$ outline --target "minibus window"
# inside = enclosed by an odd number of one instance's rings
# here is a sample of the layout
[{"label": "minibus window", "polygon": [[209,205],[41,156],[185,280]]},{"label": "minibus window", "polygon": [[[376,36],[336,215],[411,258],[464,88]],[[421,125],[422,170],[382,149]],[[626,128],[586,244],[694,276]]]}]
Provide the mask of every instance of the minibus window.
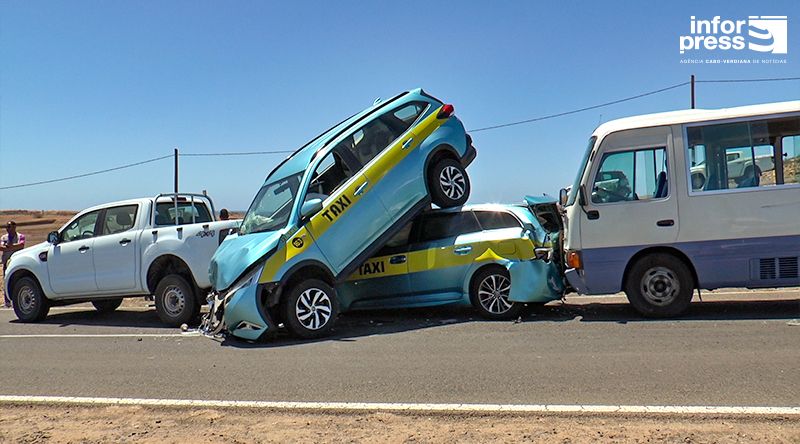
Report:
[{"label": "minibus window", "polygon": [[798,158],[795,138],[800,132],[800,118],[787,118],[765,119],[754,121],[711,125],[687,128],[687,158],[689,165],[691,188],[695,192],[761,187],[798,183]]},{"label": "minibus window", "polygon": [[591,199],[593,203],[607,203],[623,201],[649,200],[667,197],[668,193],[668,179],[665,149],[664,147],[606,154],[593,184]]}]

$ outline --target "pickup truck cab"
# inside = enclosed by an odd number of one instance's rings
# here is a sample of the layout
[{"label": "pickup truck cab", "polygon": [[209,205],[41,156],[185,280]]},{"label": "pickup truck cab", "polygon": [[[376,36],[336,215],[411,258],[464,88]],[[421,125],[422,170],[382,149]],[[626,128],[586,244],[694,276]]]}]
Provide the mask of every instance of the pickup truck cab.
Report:
[{"label": "pickup truck cab", "polygon": [[173,326],[188,322],[197,317],[210,285],[208,274],[210,259],[225,236],[238,226],[240,221],[214,221],[214,206],[207,196],[199,194],[171,194],[110,203],[90,208],[79,213],[59,230],[49,233],[48,241],[16,252],[10,259],[6,269],[5,291],[10,295],[16,315],[22,322],[35,322],[46,318],[50,306],[90,302],[101,312],[116,310],[125,297],[154,295],[157,312],[163,323]]}]

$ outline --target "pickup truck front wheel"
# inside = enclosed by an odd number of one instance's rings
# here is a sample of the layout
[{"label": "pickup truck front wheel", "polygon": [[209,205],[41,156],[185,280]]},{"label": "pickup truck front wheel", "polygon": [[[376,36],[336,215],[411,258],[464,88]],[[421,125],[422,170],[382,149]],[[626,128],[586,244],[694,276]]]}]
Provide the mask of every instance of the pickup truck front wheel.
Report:
[{"label": "pickup truck front wheel", "polygon": [[175,274],[165,276],[158,284],[155,293],[155,304],[157,312],[162,322],[168,325],[177,327],[184,323],[189,323],[196,316],[199,307],[192,287],[184,278]]},{"label": "pickup truck front wheel", "polygon": [[46,298],[37,281],[30,277],[22,277],[14,284],[12,298],[14,311],[19,320],[23,322],[35,322],[43,320],[48,314],[50,306],[48,299]]}]

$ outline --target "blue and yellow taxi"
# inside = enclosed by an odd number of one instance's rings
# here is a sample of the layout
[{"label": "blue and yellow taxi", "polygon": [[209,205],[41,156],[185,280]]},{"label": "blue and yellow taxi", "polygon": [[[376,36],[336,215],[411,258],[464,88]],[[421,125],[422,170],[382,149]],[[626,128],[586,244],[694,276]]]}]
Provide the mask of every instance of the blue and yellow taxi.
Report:
[{"label": "blue and yellow taxi", "polygon": [[463,205],[469,196],[470,184],[466,169],[477,154],[462,122],[454,115],[454,108],[418,88],[378,103],[334,126],[299,149],[270,173],[247,211],[238,234],[227,237],[212,258],[209,272],[213,288],[209,298],[213,307],[202,328],[212,333],[225,329],[232,335],[245,339],[256,339],[283,323],[295,335],[305,338],[322,336],[330,330],[339,311],[340,303],[334,287],[343,282],[414,217],[432,204],[445,208]]}]

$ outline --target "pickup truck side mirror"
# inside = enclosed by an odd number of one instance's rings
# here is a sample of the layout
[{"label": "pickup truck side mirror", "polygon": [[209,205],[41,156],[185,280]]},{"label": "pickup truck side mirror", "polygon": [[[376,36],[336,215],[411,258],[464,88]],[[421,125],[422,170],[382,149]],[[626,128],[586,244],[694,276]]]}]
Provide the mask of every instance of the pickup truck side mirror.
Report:
[{"label": "pickup truck side mirror", "polygon": [[47,234],[47,242],[51,244],[56,245],[59,243],[59,235],[58,231],[53,231]]},{"label": "pickup truck side mirror", "polygon": [[309,218],[318,212],[323,208],[323,203],[322,199],[316,198],[304,202],[301,208],[300,214],[301,218],[305,219]]}]

